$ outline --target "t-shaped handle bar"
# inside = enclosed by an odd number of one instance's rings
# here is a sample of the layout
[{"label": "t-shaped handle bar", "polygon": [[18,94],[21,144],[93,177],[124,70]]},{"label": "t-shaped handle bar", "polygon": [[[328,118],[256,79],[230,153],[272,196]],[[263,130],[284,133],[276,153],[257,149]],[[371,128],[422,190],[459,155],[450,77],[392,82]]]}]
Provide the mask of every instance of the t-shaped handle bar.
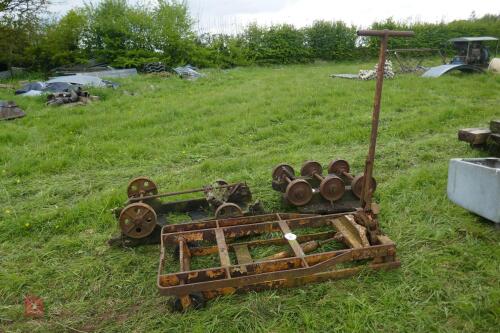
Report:
[{"label": "t-shaped handle bar", "polygon": [[362,185],[361,206],[366,211],[371,211],[372,195],[371,183],[373,172],[376,142],[377,136],[380,110],[383,81],[387,46],[389,37],[410,37],[414,36],[414,32],[410,31],[393,31],[385,29],[387,30],[363,30],[357,31],[357,36],[368,36],[381,37],[381,41],[378,66],[377,69],[377,78],[373,109],[371,134],[368,155],[365,163],[364,180]]},{"label": "t-shaped handle bar", "polygon": [[384,37],[384,36],[391,37],[412,37],[416,34],[412,31],[395,31],[384,29],[386,30],[361,30],[357,31],[357,35],[360,36],[365,36]]}]

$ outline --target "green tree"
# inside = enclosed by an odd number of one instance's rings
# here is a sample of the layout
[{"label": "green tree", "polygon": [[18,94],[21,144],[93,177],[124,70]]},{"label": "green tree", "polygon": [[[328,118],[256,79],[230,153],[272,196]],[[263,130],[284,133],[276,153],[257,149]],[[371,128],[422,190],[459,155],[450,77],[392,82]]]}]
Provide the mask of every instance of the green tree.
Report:
[{"label": "green tree", "polygon": [[320,21],[315,21],[311,27],[306,28],[307,43],[312,52],[312,56],[317,59],[330,60],[339,59],[348,59],[356,57],[356,39],[357,41],[356,28],[353,26],[349,27],[341,21],[334,22]]},{"label": "green tree", "polygon": [[158,5],[154,10],[154,14],[153,19],[155,23],[154,36],[155,41],[154,44],[155,48],[161,51],[165,62],[172,65],[185,63],[191,60],[196,47],[196,37],[192,29],[193,22],[189,15],[187,6],[184,2],[160,0],[158,0]]},{"label": "green tree", "polygon": [[85,8],[89,21],[84,33],[83,43],[88,53],[98,57],[99,59],[120,67],[139,67],[146,62],[162,60],[168,64],[173,65],[189,61],[196,48],[195,35],[191,29],[192,23],[185,3],[174,1],[159,0],[157,6],[153,7],[147,6],[132,6],[125,0],[104,0],[96,5],[88,4]]},{"label": "green tree", "polygon": [[24,67],[30,65],[29,57],[26,52],[34,43],[37,39],[39,33],[40,13],[50,1],[44,0],[0,0],[0,51],[0,66],[5,67],[11,70],[13,66],[20,66]]},{"label": "green tree", "polygon": [[303,63],[311,60],[311,54],[306,45],[305,33],[303,29],[297,29],[292,25],[286,24],[278,25],[274,25],[268,28],[263,28],[253,24],[248,26],[243,36],[250,59],[254,60],[258,63],[277,63],[281,64],[296,63]]},{"label": "green tree", "polygon": [[46,71],[51,68],[63,65],[85,62],[85,56],[82,49],[83,32],[87,24],[87,18],[83,10],[71,10],[58,21],[46,25],[44,34],[37,46],[33,51],[38,67]]},{"label": "green tree", "polygon": [[132,33],[129,28],[128,19],[129,8],[125,0],[106,0],[99,2],[96,7],[92,3],[86,4],[85,9],[86,14],[89,19],[89,23],[86,28],[84,34],[84,39],[85,47],[89,53],[99,56],[100,60],[111,62],[120,54],[124,54],[130,41]]},{"label": "green tree", "polygon": [[28,16],[36,13],[45,8],[51,2],[47,0],[0,0],[0,13],[6,13],[10,15],[19,16]]},{"label": "green tree", "polygon": [[222,34],[204,34],[198,38],[198,44],[192,60],[197,66],[214,66],[224,68],[228,68],[236,66],[240,66],[249,65],[251,62],[247,50],[244,46],[244,42],[241,36],[233,36]]},{"label": "green tree", "polygon": [[22,17],[16,17],[9,15],[4,15],[0,17],[0,51],[0,64],[12,71],[12,66],[29,67],[31,64],[27,51],[39,37],[39,20],[35,15],[27,14]]}]

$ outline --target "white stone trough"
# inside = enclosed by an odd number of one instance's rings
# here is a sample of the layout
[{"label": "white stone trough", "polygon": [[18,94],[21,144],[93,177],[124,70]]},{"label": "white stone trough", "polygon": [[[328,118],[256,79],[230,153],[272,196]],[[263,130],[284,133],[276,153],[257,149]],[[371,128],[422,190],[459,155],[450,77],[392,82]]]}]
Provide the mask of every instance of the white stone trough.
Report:
[{"label": "white stone trough", "polygon": [[450,200],[456,204],[470,211],[496,223],[500,223],[500,158],[480,158],[466,159],[456,158],[449,161],[447,193]]}]

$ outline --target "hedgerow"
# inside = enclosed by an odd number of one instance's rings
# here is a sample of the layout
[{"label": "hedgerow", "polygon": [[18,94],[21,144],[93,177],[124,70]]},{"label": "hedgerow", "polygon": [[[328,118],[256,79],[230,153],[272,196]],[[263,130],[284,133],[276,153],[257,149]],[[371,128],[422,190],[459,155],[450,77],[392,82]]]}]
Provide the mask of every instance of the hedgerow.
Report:
[{"label": "hedgerow", "polygon": [[[348,25],[341,21],[317,21],[305,28],[298,28],[286,23],[268,26],[248,25],[243,32],[235,35],[213,34],[198,35],[194,32],[192,19],[184,2],[159,0],[155,6],[133,5],[126,0],[103,0],[96,5],[88,4],[70,11],[60,19],[47,21],[40,18],[19,20],[7,15],[0,17],[0,47],[5,52],[0,52],[0,68],[8,68],[12,66],[27,67],[33,70],[46,71],[59,66],[84,63],[91,59],[109,64],[118,68],[136,67],[141,68],[145,63],[162,61],[167,67],[189,63],[203,67],[230,67],[257,64],[279,64],[304,63],[316,60],[342,61],[375,56],[378,50],[377,39],[358,38],[356,34],[357,27]],[[389,48],[450,48],[446,41],[451,38],[465,35],[476,36],[483,35],[500,36],[500,15],[486,15],[481,18],[473,18],[446,23],[419,23],[397,22],[391,18],[371,25],[370,29],[415,30],[415,37],[410,39],[394,38],[389,41]]]}]

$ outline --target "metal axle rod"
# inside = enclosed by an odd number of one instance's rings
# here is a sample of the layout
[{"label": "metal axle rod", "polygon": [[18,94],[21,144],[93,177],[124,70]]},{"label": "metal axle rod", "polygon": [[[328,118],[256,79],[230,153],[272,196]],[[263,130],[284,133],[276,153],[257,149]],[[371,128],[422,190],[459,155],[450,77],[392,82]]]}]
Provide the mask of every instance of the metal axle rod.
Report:
[{"label": "metal axle rod", "polygon": [[231,184],[216,186],[209,186],[204,188],[192,189],[174,192],[163,193],[154,195],[146,196],[139,197],[129,198],[128,203],[131,203],[145,200],[158,198],[178,195],[185,194],[200,192],[204,191],[208,189],[217,189],[233,187],[238,185],[242,183],[233,183],[235,184]]}]

